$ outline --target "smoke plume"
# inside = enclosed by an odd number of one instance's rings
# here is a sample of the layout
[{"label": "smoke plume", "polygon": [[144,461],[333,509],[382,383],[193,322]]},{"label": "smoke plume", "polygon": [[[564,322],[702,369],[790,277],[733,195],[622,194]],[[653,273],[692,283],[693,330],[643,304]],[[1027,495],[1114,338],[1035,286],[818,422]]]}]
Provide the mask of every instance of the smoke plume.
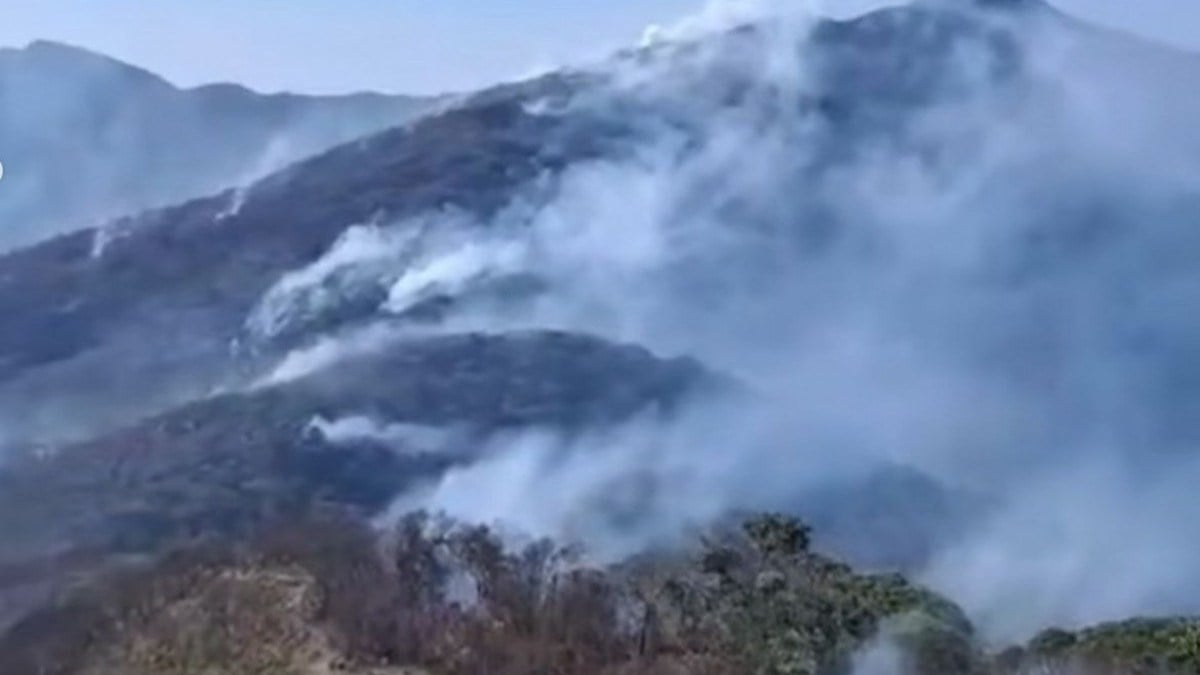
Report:
[{"label": "smoke plume", "polygon": [[798,505],[823,486],[902,466],[981,499],[969,526],[944,535],[918,571],[926,582],[962,601],[990,638],[1023,638],[1049,624],[1078,624],[1132,615],[1200,610],[1200,587],[1189,573],[1200,561],[1200,507],[1187,495],[1200,476],[1200,321],[1190,309],[1200,297],[1200,126],[1200,59],[1080,25],[1035,2],[977,10],[972,3],[943,2],[886,10],[837,24],[792,11],[711,12],[676,29],[657,29],[644,47],[595,68],[598,81],[563,101],[531,101],[526,114],[634,121],[623,150],[543,176],[487,222],[453,211],[353,228],[318,262],[279,281],[247,325],[265,339],[327,315],[330,307],[369,297],[376,334],[398,331],[432,298],[450,299],[432,328],[445,331],[558,327],[637,342],[665,354],[689,354],[738,380],[745,394],[699,403],[670,422],[642,421],[581,438],[535,432],[495,440],[479,457],[397,505],[433,507],[467,519],[507,521],[532,532],[583,539],[605,554],[621,555],[738,509]]}]

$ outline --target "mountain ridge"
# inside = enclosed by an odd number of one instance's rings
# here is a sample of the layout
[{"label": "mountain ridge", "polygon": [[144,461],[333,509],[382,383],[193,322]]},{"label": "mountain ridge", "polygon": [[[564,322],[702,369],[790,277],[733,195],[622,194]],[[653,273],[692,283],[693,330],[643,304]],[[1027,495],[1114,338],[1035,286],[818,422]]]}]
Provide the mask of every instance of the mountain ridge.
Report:
[{"label": "mountain ridge", "polygon": [[181,89],[152,72],[85,49],[48,41],[35,41],[23,49],[0,49],[0,152],[8,170],[0,190],[0,251],[144,209],[166,205],[251,180],[298,159],[378,129],[400,125],[439,103],[439,99],[387,95],[364,92],[322,97],[288,93],[262,94],[236,84],[219,83]]},{"label": "mountain ridge", "polygon": [[329,99],[362,97],[377,98],[405,98],[414,99],[439,98],[440,96],[416,96],[399,93],[365,89],[336,93],[314,94],[287,89],[267,90],[227,80],[217,80],[186,86],[179,85],[147,68],[139,66],[127,60],[109,55],[101,51],[64,41],[45,39],[34,39],[22,47],[0,46],[0,56],[56,59],[65,66],[85,67],[90,63],[95,67],[105,67],[138,74],[146,80],[153,80],[184,92],[228,87],[246,91],[264,97],[289,97]]}]

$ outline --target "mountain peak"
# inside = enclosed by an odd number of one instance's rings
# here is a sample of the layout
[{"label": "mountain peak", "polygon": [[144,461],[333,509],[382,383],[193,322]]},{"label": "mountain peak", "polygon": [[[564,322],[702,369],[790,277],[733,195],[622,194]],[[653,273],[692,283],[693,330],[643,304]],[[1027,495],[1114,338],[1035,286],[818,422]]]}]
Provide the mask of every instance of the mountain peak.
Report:
[{"label": "mountain peak", "polygon": [[23,67],[33,69],[57,77],[106,75],[140,83],[147,86],[172,87],[170,83],[147,70],[85,48],[65,43],[40,39],[30,42],[24,49],[0,50],[0,57],[6,53],[22,63]]},{"label": "mountain peak", "polygon": [[41,39],[35,39],[27,44],[24,50],[29,53],[40,54],[56,54],[95,58],[108,58],[96,52],[80,47],[66,43],[51,40]]}]

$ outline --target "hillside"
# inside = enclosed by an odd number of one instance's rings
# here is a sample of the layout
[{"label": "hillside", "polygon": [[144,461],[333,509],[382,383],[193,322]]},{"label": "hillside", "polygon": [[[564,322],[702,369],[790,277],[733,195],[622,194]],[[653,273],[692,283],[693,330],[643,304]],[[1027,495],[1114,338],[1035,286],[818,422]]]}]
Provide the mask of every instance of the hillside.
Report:
[{"label": "hillside", "polygon": [[359,137],[244,184],[231,179],[209,194],[0,254],[0,628],[0,671],[73,675],[413,673],[793,673],[805,675],[1185,675],[1200,671],[1197,481],[1200,477],[1200,323],[1189,310],[1200,294],[1200,58],[1081,23],[1036,0],[929,0],[839,21],[777,16],[697,34],[683,31],[593,65],[477,92],[413,121]]},{"label": "hillside", "polygon": [[1018,673],[1090,673],[1098,675],[1186,675],[1200,670],[1200,621],[1133,621],[1079,632],[1047,631],[1024,646],[995,651],[978,643],[969,619],[951,602],[896,575],[864,574],[809,549],[809,531],[801,522],[774,515],[757,516],[712,534],[681,552],[610,567],[581,565],[577,553],[542,540],[514,550],[491,530],[413,514],[400,522],[377,543],[373,534],[347,521],[331,520],[289,525],[239,550],[200,548],[176,551],[157,564],[122,571],[25,620],[0,641],[0,662],[6,672],[63,675],[233,673],[396,675],[471,673],[823,674],[858,673],[919,673],[943,675],[1012,675]]}]

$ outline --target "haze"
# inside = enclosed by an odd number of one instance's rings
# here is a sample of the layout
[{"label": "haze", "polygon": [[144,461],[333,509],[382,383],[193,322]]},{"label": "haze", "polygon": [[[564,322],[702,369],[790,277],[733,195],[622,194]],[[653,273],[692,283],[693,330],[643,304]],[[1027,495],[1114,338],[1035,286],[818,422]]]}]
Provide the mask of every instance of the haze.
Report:
[{"label": "haze", "polygon": [[[434,3],[411,0],[311,0],[301,3],[278,0],[214,0],[204,3],[153,3],[146,0],[110,0],[101,4],[84,0],[6,0],[0,30],[0,46],[23,46],[33,39],[52,39],[89,48],[153,70],[183,87],[216,81],[234,81],[265,91],[287,90],[320,93],[373,90],[403,93],[427,93],[464,90],[524,75],[553,65],[592,58],[636,40],[647,25],[668,22],[695,11],[705,0],[523,0],[513,3],[490,0],[444,0]],[[1052,0],[1069,12],[1188,49],[1200,49],[1200,4],[1183,0]],[[851,14],[887,0],[818,0],[823,11]]]}]

